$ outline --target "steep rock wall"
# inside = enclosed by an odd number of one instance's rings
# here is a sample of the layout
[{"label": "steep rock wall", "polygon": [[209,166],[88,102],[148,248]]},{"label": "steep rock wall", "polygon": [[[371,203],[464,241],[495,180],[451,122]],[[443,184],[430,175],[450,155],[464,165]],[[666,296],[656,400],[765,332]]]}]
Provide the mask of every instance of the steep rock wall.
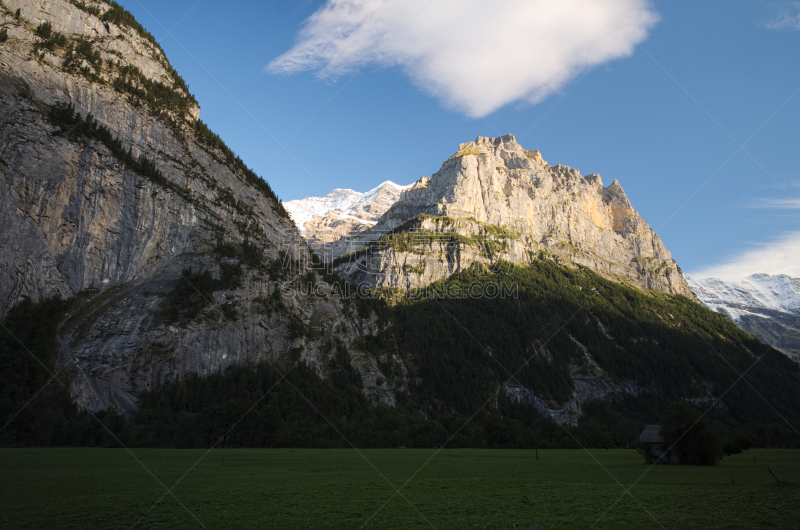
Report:
[{"label": "steep rock wall", "polygon": [[[537,151],[525,151],[511,134],[497,138],[479,137],[476,141],[460,145],[459,150],[429,179],[424,178],[401,194],[400,198],[362,238],[374,241],[404,227],[409,220],[421,215],[465,221],[461,223],[449,223],[441,230],[470,238],[483,226],[490,226],[500,230],[488,231],[479,246],[487,239],[506,242],[504,250],[493,255],[475,251],[474,242],[461,238],[459,270],[481,260],[480,256],[520,263],[546,255],[562,262],[584,265],[605,276],[641,287],[694,297],[677,265],[659,238],[633,208],[617,180],[605,188],[599,175],[580,176],[579,171],[565,166],[549,166]],[[383,250],[373,246],[372,252],[338,257],[336,269],[360,282],[379,287],[402,287],[410,282],[397,268],[414,257],[409,255],[399,256],[395,248]],[[420,285],[446,277],[444,271],[410,283]]]},{"label": "steep rock wall", "polygon": [[[235,363],[252,363],[267,359],[286,367],[297,361],[306,362],[325,378],[327,361],[341,346],[351,348],[358,337],[376,332],[376,324],[339,300],[317,293],[298,295],[294,286],[310,259],[309,249],[275,197],[198,121],[199,108],[151,36],[135,25],[121,25],[102,20],[109,4],[88,0],[82,8],[63,0],[7,0],[0,7],[9,39],[0,45],[0,188],[0,315],[24,299],[36,302],[47,297],[76,298],[60,329],[61,356],[58,365],[72,375],[72,394],[82,407],[96,410],[111,407],[130,413],[140,393],[189,373],[208,374]],[[240,282],[194,300],[202,309],[189,321],[174,322],[162,316],[185,269],[206,270],[221,278],[224,266],[243,267]],[[113,151],[109,143],[75,125],[55,124],[51,110],[68,103],[81,120],[108,131],[127,154]],[[214,249],[224,242],[255,244],[262,265],[243,265]],[[123,161],[125,157],[153,164],[149,173]],[[36,29],[49,22],[52,38]]]}]

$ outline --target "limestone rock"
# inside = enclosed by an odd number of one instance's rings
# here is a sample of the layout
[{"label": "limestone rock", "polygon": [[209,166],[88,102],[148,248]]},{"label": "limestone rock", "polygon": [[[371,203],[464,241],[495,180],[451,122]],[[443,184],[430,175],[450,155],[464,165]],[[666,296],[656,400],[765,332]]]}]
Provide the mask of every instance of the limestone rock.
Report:
[{"label": "limestone rock", "polygon": [[[81,407],[96,410],[112,407],[127,413],[134,409],[138,394],[189,373],[210,374],[235,363],[254,363],[264,359],[287,365],[292,351],[324,377],[333,352],[328,341],[313,337],[327,334],[356,351],[352,344],[360,336],[376,332],[375,324],[324,293],[298,293],[292,282],[307,272],[308,248],[278,202],[245,172],[230,153],[203,139],[195,127],[200,110],[156,43],[133,27],[104,22],[100,17],[110,6],[104,2],[85,0],[83,9],[65,0],[3,0],[0,13],[10,38],[0,45],[0,257],[0,317],[25,297],[35,302],[47,297],[77,298],[60,328],[60,366],[71,367],[73,396]],[[218,242],[245,242],[256,244],[267,267],[244,267],[241,288],[216,292],[194,320],[176,325],[158,317],[185,268],[209,270],[218,277],[226,259],[214,253]],[[134,159],[141,157],[155,166],[159,179],[124,164],[105,143],[84,134],[71,135],[48,119],[49,108],[56,103],[71,104],[82,118],[91,117],[114,136]],[[67,42],[46,48],[35,28],[47,21]],[[161,83],[172,99],[140,97],[146,83]],[[75,45],[89,41],[93,55],[75,56]],[[281,311],[265,310],[263,299],[280,300]],[[290,323],[299,321],[312,334],[293,332]],[[391,402],[393,388],[384,388],[380,397]],[[20,20],[12,15],[19,8]]]},{"label": "limestone rock", "polygon": [[[463,144],[430,179],[424,178],[402,192],[398,201],[369,229],[357,235],[359,244],[378,241],[397,231],[411,233],[411,250],[391,244],[374,245],[355,253],[342,255],[343,241],[329,246],[337,270],[355,281],[375,287],[416,288],[444,278],[477,262],[489,263],[502,260],[517,264],[547,256],[561,262],[586,266],[607,277],[641,287],[695,298],[678,267],[660,239],[633,208],[618,181],[605,188],[599,175],[593,174],[583,177],[578,170],[560,165],[550,166],[537,151],[527,151],[518,144],[512,134],[497,138],[478,137],[476,141]],[[430,234],[438,234],[432,244]]]}]

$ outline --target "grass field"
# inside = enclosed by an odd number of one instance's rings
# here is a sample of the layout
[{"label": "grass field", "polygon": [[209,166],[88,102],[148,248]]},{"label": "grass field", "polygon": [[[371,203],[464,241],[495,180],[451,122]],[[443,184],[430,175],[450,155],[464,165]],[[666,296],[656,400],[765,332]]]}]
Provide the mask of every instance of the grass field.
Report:
[{"label": "grass field", "polygon": [[[435,455],[433,450],[365,450],[360,454],[351,450],[217,450],[207,454],[200,450],[133,449],[133,453],[153,475],[122,449],[62,448],[58,449],[0,449],[0,525],[4,528],[355,528],[397,528],[420,527],[457,528],[800,528],[800,450],[754,450],[724,459],[718,467],[657,466],[649,468],[633,450],[590,451],[570,450],[539,451],[539,461],[530,450],[444,450]],[[159,481],[169,487],[191,469],[173,491],[176,499],[167,495]],[[777,485],[767,467],[784,483]],[[409,480],[398,495],[393,490]],[[629,496],[623,493],[633,483]]]}]

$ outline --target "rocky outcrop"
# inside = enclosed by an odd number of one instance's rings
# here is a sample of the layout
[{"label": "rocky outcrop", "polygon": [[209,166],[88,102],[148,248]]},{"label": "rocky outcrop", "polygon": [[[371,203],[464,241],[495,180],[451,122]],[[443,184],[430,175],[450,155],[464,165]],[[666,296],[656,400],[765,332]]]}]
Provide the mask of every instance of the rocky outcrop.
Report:
[{"label": "rocky outcrop", "polygon": [[[627,394],[633,396],[637,395],[643,390],[631,381],[619,382],[608,376],[593,358],[586,347],[570,335],[571,340],[582,350],[584,358],[582,365],[574,364],[570,365],[570,376],[573,380],[574,388],[571,398],[562,403],[552,400],[546,400],[539,396],[532,390],[520,384],[514,379],[506,381],[501,388],[510,401],[528,405],[536,409],[542,416],[550,418],[560,424],[567,424],[576,425],[583,415],[582,408],[583,404],[593,399],[606,400],[613,396]],[[547,351],[544,355],[551,355]]]},{"label": "rocky outcrop", "polygon": [[[311,272],[318,289],[302,294],[296,288],[301,275],[308,278],[309,249],[268,186],[251,172],[199,120],[199,107],[152,37],[130,18],[105,16],[111,5],[95,1],[72,3],[62,0],[3,0],[0,9],[9,40],[0,44],[0,244],[0,313],[5,314],[21,300],[59,296],[76,300],[60,329],[61,365],[73,374],[72,391],[81,407],[97,410],[110,407],[130,412],[139,393],[188,373],[209,374],[236,362],[249,363],[267,359],[280,363],[302,360],[325,376],[327,360],[341,343],[352,350],[357,337],[376,332],[376,324],[324,292],[331,287]],[[186,269],[208,271],[220,279],[224,270],[240,270],[241,279],[191,299],[203,309],[187,321],[162,317]],[[257,248],[257,257],[244,261],[234,251],[244,244]],[[383,388],[376,399],[391,400],[392,388]]]},{"label": "rocky outcrop", "polygon": [[490,263],[501,260],[516,263],[547,257],[563,263],[584,265],[607,277],[643,288],[694,297],[678,267],[660,239],[633,208],[617,180],[605,188],[599,175],[582,176],[578,170],[545,162],[538,151],[528,151],[519,146],[512,134],[497,138],[478,137],[477,141],[459,145],[459,150],[429,179],[424,178],[402,193],[398,201],[369,229],[358,235],[359,241],[375,242],[354,253],[336,255],[344,245],[332,246],[336,270],[357,282],[380,288],[410,288],[423,286],[444,278],[477,262]]}]

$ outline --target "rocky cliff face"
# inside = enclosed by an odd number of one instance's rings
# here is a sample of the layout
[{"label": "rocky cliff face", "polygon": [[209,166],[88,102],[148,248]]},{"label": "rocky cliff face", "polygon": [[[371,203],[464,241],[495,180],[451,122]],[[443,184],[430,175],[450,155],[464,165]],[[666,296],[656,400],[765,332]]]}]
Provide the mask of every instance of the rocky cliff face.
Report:
[{"label": "rocky cliff face", "polygon": [[345,246],[341,241],[327,247],[327,256],[335,259],[336,270],[359,283],[381,288],[418,288],[447,277],[478,262],[488,264],[497,262],[524,263],[547,257],[563,263],[584,265],[607,277],[644,288],[694,297],[678,267],[660,239],[632,207],[621,186],[616,180],[605,188],[599,175],[581,176],[578,170],[545,162],[538,151],[528,151],[519,146],[512,134],[497,138],[481,138],[462,145],[431,178],[423,178],[401,194],[397,202],[369,229],[359,234],[358,240],[374,243],[354,253],[341,255]]},{"label": "rocky cliff face", "polygon": [[[83,408],[131,410],[137,393],[190,372],[207,374],[233,363],[302,358],[325,376],[325,359],[335,352],[331,336],[346,345],[376,329],[374,321],[324,296],[325,283],[310,273],[321,289],[301,297],[291,288],[309,259],[308,248],[268,186],[241,163],[199,120],[199,107],[152,37],[123,10],[100,1],[33,0],[3,0],[0,10],[9,39],[0,45],[0,188],[0,315],[25,298],[36,302],[46,297],[76,298],[71,313],[61,325],[61,365],[74,370],[73,393]],[[211,272],[218,286],[191,299],[201,310],[188,319],[163,316],[186,269]],[[377,399],[391,400],[390,391],[365,390]],[[370,362],[357,363],[362,372],[374,371]],[[251,259],[242,260],[241,249],[250,249]],[[232,271],[235,281],[225,280],[223,271]]]},{"label": "rocky cliff face", "polygon": [[754,274],[740,282],[729,282],[714,278],[688,279],[689,285],[706,308],[724,315],[741,328],[783,352],[796,361],[800,362],[800,279],[782,275]]}]

